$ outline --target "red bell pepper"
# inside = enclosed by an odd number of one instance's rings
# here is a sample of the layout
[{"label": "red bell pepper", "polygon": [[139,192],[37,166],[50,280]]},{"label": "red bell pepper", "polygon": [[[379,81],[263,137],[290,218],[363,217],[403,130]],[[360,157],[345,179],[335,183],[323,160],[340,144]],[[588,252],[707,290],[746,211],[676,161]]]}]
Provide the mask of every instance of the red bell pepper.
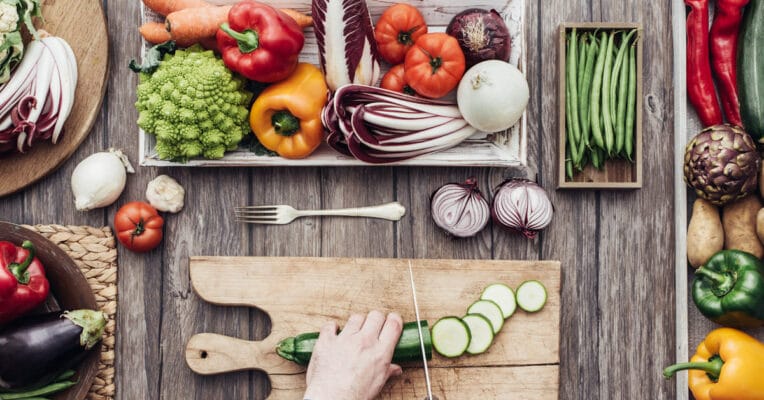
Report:
[{"label": "red bell pepper", "polygon": [[721,108],[719,104],[715,89],[711,70],[709,52],[709,0],[685,0],[685,4],[691,8],[687,18],[687,66],[686,64],[688,97],[704,127],[720,124],[723,122]]},{"label": "red bell pepper", "polygon": [[253,1],[242,1],[231,8],[228,17],[228,23],[223,23],[217,33],[217,42],[226,66],[251,80],[262,82],[275,82],[288,78],[297,67],[298,56],[304,45],[304,36],[302,30],[294,20],[284,13],[270,6]]},{"label": "red bell pepper", "polygon": [[26,313],[44,302],[49,292],[49,284],[42,264],[35,256],[34,245],[29,241],[24,241],[21,247],[17,247],[12,242],[0,241],[0,325],[8,322]]},{"label": "red bell pepper", "polygon": [[724,113],[729,123],[742,127],[742,122],[738,97],[737,76],[737,48],[739,33],[743,16],[743,10],[750,0],[718,0],[716,4],[714,19],[711,27],[710,34],[711,65],[716,77],[721,101]]}]

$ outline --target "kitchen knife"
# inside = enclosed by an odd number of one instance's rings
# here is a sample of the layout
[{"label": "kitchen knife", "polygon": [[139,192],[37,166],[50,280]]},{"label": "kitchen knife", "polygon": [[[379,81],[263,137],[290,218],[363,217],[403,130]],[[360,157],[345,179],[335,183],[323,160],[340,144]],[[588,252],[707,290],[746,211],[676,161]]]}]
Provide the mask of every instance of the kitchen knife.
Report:
[{"label": "kitchen knife", "polygon": [[426,400],[433,400],[431,385],[426,354],[423,337],[420,314],[417,301],[415,284],[413,276],[412,265],[410,259],[408,262],[408,267],[412,292],[415,313],[418,330],[421,352],[423,360],[424,370],[427,392],[427,396]]}]

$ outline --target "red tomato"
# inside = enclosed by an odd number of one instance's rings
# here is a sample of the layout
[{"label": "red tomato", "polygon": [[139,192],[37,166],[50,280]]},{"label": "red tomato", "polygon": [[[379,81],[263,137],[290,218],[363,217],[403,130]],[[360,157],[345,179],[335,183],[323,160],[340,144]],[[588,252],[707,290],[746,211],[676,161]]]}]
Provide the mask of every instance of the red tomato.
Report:
[{"label": "red tomato", "polygon": [[163,238],[163,218],[159,216],[157,210],[147,203],[141,202],[130,202],[121,207],[114,216],[114,227],[117,233],[118,240],[128,249],[135,252],[147,252],[157,247]]},{"label": "red tomato", "polygon": [[375,30],[375,37],[380,55],[388,62],[392,64],[400,63],[404,60],[406,53],[420,36],[428,32],[428,28],[421,13],[414,7],[407,4],[400,3],[392,6],[385,10],[377,23]]},{"label": "red tomato", "polygon": [[390,90],[401,93],[412,95],[416,95],[416,93],[410,86],[406,84],[404,77],[404,64],[398,64],[390,69],[383,77],[381,83],[381,88]]},{"label": "red tomato", "polygon": [[421,36],[407,53],[405,59],[405,81],[420,95],[431,98],[443,97],[457,86],[465,71],[465,56],[456,39],[444,33],[429,33]]}]

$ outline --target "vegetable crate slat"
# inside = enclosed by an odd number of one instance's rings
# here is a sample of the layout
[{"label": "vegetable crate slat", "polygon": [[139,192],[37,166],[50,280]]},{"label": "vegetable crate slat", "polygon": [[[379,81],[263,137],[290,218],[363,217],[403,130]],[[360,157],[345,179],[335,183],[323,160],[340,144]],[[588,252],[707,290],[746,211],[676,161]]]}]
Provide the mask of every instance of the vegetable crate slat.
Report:
[{"label": "vegetable crate slat", "polygon": [[[687,9],[683,0],[672,0],[674,54],[674,112],[675,116],[674,127],[674,138],[675,234],[676,318],[676,358],[678,362],[685,362],[710,331],[720,326],[702,316],[690,297],[690,285],[694,275],[688,265],[687,248],[687,228],[695,195],[689,189],[684,181],[684,157],[686,144],[703,128],[698,116],[688,101],[687,88]],[[693,399],[688,390],[687,373],[676,374],[677,400]],[[764,329],[759,328],[746,331],[759,340],[764,341]]]},{"label": "vegetable crate slat", "polygon": [[[387,165],[424,166],[472,166],[495,167],[523,167],[527,165],[527,123],[525,113],[518,123],[507,131],[496,133],[478,132],[454,148]],[[140,166],[214,167],[277,166],[373,166],[336,152],[324,143],[306,159],[295,160],[256,154],[243,148],[227,153],[221,160],[194,159],[182,164],[159,159],[155,149],[155,137],[140,130],[139,135],[139,148]],[[497,10],[503,16],[511,35],[510,62],[525,72],[525,24],[526,0],[468,0],[460,2],[452,2],[445,0],[429,0],[423,3],[413,3],[422,13],[432,32],[443,32],[450,19],[462,10],[473,7]],[[318,51],[315,36],[311,27],[305,31],[305,45],[300,56],[300,61],[318,65]],[[290,8],[303,12],[310,12],[311,2],[306,0],[292,0],[277,3],[265,2],[280,8]],[[391,3],[379,0],[366,0],[374,23]],[[160,17],[142,4],[142,22],[161,21]],[[216,0],[209,3],[222,5],[237,3],[233,0]],[[144,41],[142,49],[143,55],[148,50],[149,44]],[[390,66],[382,63],[383,75]]]},{"label": "vegetable crate slat", "polygon": [[[296,257],[192,257],[190,263],[190,274],[193,287],[199,297],[214,304],[229,306],[252,306],[267,312],[273,325],[270,334],[261,341],[250,341],[209,333],[200,333],[189,339],[185,358],[192,370],[205,375],[239,370],[258,369],[268,373],[273,388],[268,399],[295,399],[303,394],[305,386],[304,367],[280,357],[275,350],[281,340],[301,333],[318,331],[330,319],[342,323],[353,313],[365,313],[373,309],[400,313],[404,321],[415,321],[407,259],[300,258]],[[538,312],[528,313],[519,309],[508,319],[485,354],[448,359],[434,353],[429,363],[434,395],[442,399],[495,399],[558,400],[559,377],[560,263],[552,261],[508,261],[411,259],[421,317],[432,325],[441,317],[462,316],[488,285],[502,282],[515,290],[525,280],[538,280],[545,285],[548,295],[546,305]],[[391,379],[381,394],[380,399],[421,399],[427,394],[421,360],[404,366],[404,376]]]}]

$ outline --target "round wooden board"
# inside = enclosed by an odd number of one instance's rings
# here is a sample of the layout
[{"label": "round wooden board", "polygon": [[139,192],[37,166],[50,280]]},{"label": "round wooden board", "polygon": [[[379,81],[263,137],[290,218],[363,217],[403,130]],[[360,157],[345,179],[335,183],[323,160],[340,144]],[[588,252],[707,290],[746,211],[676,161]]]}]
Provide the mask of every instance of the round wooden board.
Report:
[{"label": "round wooden board", "polygon": [[[86,309],[98,309],[95,297],[86,279],[74,261],[61,249],[52,242],[39,234],[14,224],[0,221],[0,240],[11,242],[19,246],[24,240],[32,241],[36,249],[36,256],[43,263],[47,277],[50,283],[51,294],[60,308],[65,310]],[[81,400],[85,398],[97,374],[100,357],[100,346],[96,346],[91,353],[80,364],[77,369],[78,384],[66,391],[52,398],[59,400]]]},{"label": "round wooden board", "polygon": [[65,129],[58,143],[54,145],[49,142],[37,143],[25,154],[0,155],[0,197],[16,192],[39,180],[57,168],[67,160],[88,135],[99,112],[105,90],[108,67],[108,35],[105,17],[100,0],[43,0],[42,5],[44,21],[36,24],[40,28],[65,39],[72,48],[77,59],[78,69],[78,82],[72,111],[65,125]]}]

